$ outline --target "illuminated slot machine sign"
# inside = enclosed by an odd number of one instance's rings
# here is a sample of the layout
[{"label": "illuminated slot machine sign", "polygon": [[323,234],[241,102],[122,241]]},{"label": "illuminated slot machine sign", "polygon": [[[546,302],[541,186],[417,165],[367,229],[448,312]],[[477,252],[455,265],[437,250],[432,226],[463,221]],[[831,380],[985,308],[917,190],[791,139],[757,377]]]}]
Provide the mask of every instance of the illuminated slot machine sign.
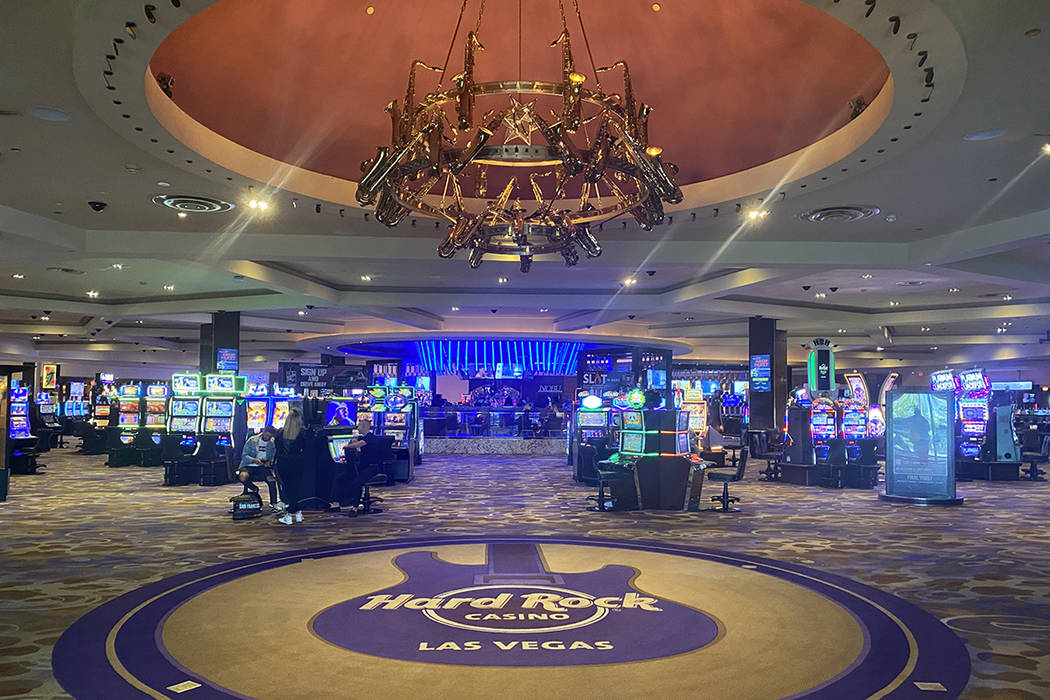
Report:
[{"label": "illuminated slot machine sign", "polygon": [[931,391],[938,392],[942,392],[949,391],[957,394],[961,389],[961,381],[952,371],[948,370],[935,372],[930,374],[930,383]]},{"label": "illuminated slot machine sign", "polygon": [[981,369],[972,369],[959,373],[960,395],[957,401],[958,416],[960,420],[962,434],[970,436],[980,436],[985,434],[989,417],[988,400],[991,392],[989,379]]},{"label": "illuminated slot machine sign", "polygon": [[872,405],[868,411],[868,432],[870,437],[884,437],[886,430],[886,423],[884,411],[880,405]]},{"label": "illuminated slot machine sign", "polygon": [[868,407],[864,404],[859,402],[855,403],[851,402],[843,408],[841,430],[843,439],[854,440],[864,439],[868,437]]},{"label": "illuminated slot machine sign", "polygon": [[810,412],[810,434],[813,441],[824,441],[834,439],[837,434],[835,405],[830,401],[818,399],[813,401]]},{"label": "illuminated slot machine sign", "polygon": [[273,389],[271,400],[272,409],[270,418],[271,424],[274,428],[279,429],[283,427],[287,419],[293,401],[298,403],[299,397],[292,388],[283,388],[275,383]]},{"label": "illuminated slot machine sign", "polygon": [[706,434],[707,428],[707,404],[703,390],[688,389],[683,392],[682,410],[688,413],[689,419],[689,428],[698,434]]}]

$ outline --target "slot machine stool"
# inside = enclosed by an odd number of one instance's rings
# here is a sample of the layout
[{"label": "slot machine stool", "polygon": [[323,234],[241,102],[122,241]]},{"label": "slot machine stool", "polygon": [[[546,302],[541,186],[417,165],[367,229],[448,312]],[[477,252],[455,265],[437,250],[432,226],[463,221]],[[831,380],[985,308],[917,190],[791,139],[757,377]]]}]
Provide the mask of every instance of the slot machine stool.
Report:
[{"label": "slot machine stool", "polygon": [[611,488],[608,497],[605,490],[611,483],[628,477],[630,472],[614,462],[600,461],[597,465],[594,478],[596,482],[598,490],[596,495],[587,497],[586,501],[594,501],[596,505],[587,507],[588,511],[599,512],[606,512],[614,509]]},{"label": "slot machine stool", "polygon": [[364,507],[362,514],[380,513],[383,509],[373,507],[372,503],[380,503],[384,500],[380,497],[372,497],[371,492],[371,486],[386,486],[389,482],[387,475],[383,473],[378,473],[363,484],[362,504]]},{"label": "slot machine stool", "polygon": [[732,507],[733,503],[739,502],[740,498],[729,494],[728,483],[742,480],[748,459],[748,448],[744,446],[741,450],[735,470],[725,470],[714,468],[709,468],[706,473],[709,481],[722,482],[723,486],[722,493],[709,499],[720,504],[720,508],[707,508],[705,512],[730,513],[742,512],[740,508]]}]

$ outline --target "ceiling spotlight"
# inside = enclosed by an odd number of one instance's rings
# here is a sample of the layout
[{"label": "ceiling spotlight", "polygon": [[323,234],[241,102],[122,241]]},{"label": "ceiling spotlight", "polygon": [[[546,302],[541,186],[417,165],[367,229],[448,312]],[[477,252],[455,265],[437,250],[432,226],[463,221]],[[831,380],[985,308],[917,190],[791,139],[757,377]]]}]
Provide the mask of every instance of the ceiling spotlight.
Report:
[{"label": "ceiling spotlight", "polygon": [[765,209],[752,209],[747,212],[747,218],[753,221],[762,219],[768,216],[769,211]]},{"label": "ceiling spotlight", "polygon": [[451,309],[451,311],[455,312],[460,310],[460,307],[456,306],[452,306]]},{"label": "ceiling spotlight", "polygon": [[360,276],[361,281],[363,281],[367,282],[372,281],[372,277],[369,275],[365,274]]},{"label": "ceiling spotlight", "polygon": [[627,287],[633,286],[637,283],[636,279],[632,277],[622,279],[622,286]]},{"label": "ceiling spotlight", "polygon": [[99,292],[95,290],[90,290],[86,292],[86,295],[91,298],[96,298],[99,296]]},{"label": "ceiling spotlight", "polygon": [[818,292],[814,294],[814,298],[819,299],[825,299],[827,295],[825,292]]},{"label": "ceiling spotlight", "polygon": [[899,306],[900,302],[898,301],[890,301],[889,304],[892,308],[893,307]]},{"label": "ceiling spotlight", "polygon": [[960,292],[959,288],[952,287],[946,291],[950,294],[956,294]]},{"label": "ceiling spotlight", "polygon": [[166,291],[174,291],[175,287],[173,286],[175,285],[167,284],[162,287]]},{"label": "ceiling spotlight", "polygon": [[255,199],[251,199],[248,204],[251,209],[257,209],[261,211],[265,211],[269,205],[267,201]]},{"label": "ceiling spotlight", "polygon": [[124,266],[120,263],[115,263],[110,266],[114,269],[118,270],[122,270]]},{"label": "ceiling spotlight", "polygon": [[539,311],[541,313],[546,313],[550,310],[547,308],[540,308]]},{"label": "ceiling spotlight", "polygon": [[498,278],[498,282],[499,284],[503,284],[508,282],[508,278],[502,276]]},{"label": "ceiling spotlight", "polygon": [[50,320],[50,316],[45,314],[46,315],[42,315],[40,318],[41,321],[48,321]]},{"label": "ceiling spotlight", "polygon": [[836,330],[839,334],[847,332],[845,328],[840,328]]},{"label": "ceiling spotlight", "polygon": [[177,217],[181,219],[183,219],[187,218],[188,214],[185,212],[181,212],[181,211],[177,213]]},{"label": "ceiling spotlight", "polygon": [[932,346],[931,345],[930,350],[934,351],[938,349],[938,346]]},{"label": "ceiling spotlight", "polygon": [[297,312],[298,316],[303,316],[307,315],[307,311],[303,310],[300,310]]},{"label": "ceiling spotlight", "polygon": [[1002,296],[1002,300],[1007,302],[1012,300],[1013,298],[1010,294],[1006,294]]},{"label": "ceiling spotlight", "polygon": [[142,324],[144,323],[143,320],[136,320],[136,324]]},{"label": "ceiling spotlight", "polygon": [[14,273],[13,275],[12,273],[12,278],[17,279],[24,279],[24,274],[20,273]]},{"label": "ceiling spotlight", "polygon": [[921,327],[920,330],[922,332],[926,332],[930,331],[930,327]]},{"label": "ceiling spotlight", "polygon": [[35,341],[37,341],[41,339],[41,336],[37,335],[35,336],[34,336],[31,338]]},{"label": "ceiling spotlight", "polygon": [[157,181],[157,185],[161,187],[170,187],[170,182],[164,181]]},{"label": "ceiling spotlight", "polygon": [[1045,154],[1050,155],[1050,143],[1045,143],[1042,147],[1042,152]]},{"label": "ceiling spotlight", "polygon": [[884,351],[885,348],[882,346],[876,346],[876,351]]},{"label": "ceiling spotlight", "polygon": [[873,275],[869,273],[866,273],[861,276],[863,280],[864,279],[872,279]]}]

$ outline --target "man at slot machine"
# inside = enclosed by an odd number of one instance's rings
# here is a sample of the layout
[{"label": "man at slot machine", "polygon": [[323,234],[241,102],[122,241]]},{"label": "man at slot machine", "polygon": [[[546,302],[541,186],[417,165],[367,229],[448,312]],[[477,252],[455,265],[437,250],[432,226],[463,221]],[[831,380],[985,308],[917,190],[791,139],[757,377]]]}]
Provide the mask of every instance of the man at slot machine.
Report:
[{"label": "man at slot machine", "polygon": [[349,513],[354,516],[363,507],[361,503],[364,484],[377,475],[380,471],[380,438],[373,433],[371,419],[362,417],[358,422],[357,427],[358,437],[344,447],[344,456],[348,465],[355,464],[356,468],[351,473],[353,477],[348,489],[350,506]]}]

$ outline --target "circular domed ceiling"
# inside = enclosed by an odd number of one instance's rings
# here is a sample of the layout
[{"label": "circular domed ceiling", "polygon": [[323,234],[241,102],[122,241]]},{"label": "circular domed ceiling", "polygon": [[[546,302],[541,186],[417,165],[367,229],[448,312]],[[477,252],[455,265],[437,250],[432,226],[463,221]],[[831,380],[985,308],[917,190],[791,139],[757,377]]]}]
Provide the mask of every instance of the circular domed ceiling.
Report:
[{"label": "circular domed ceiling", "polygon": [[[844,126],[850,119],[850,102],[858,97],[870,104],[889,78],[889,70],[876,49],[851,28],[800,0],[679,0],[661,3],[659,12],[648,2],[617,0],[579,0],[596,66],[627,60],[637,99],[653,106],[649,139],[663,147],[666,159],[680,166],[679,183],[687,185],[742,171],[800,150]],[[161,44],[150,62],[151,72],[175,77],[172,99],[180,110],[205,128],[252,151],[298,167],[351,182],[361,178],[360,164],[390,141],[390,120],[382,111],[390,101],[404,96],[410,62],[415,58],[439,67],[444,63],[461,4],[459,0],[374,4],[359,0],[306,0],[260,3],[255,0],[220,0],[183,23]],[[557,0],[530,0],[520,18],[518,2],[488,0],[479,35],[486,49],[476,54],[476,80],[560,80],[560,48],[550,46],[562,30]],[[476,21],[478,0],[470,0],[444,79],[446,89],[463,64],[463,35]],[[566,3],[577,66],[592,85],[595,77],[570,3]],[[606,93],[622,93],[622,77],[619,71],[598,74]],[[417,98],[438,86],[438,74],[421,71],[417,77]]]}]

